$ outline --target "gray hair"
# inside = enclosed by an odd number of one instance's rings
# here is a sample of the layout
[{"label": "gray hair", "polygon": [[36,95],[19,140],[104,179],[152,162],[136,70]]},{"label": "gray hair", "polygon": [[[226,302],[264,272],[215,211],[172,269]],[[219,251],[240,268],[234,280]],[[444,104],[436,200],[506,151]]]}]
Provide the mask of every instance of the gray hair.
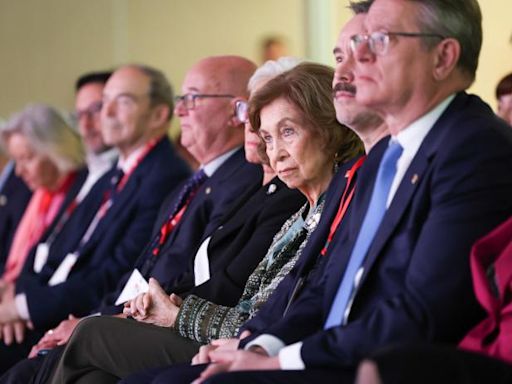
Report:
[{"label": "gray hair", "polygon": [[302,62],[303,60],[298,58],[289,56],[285,56],[280,58],[276,60],[268,60],[257,69],[251,77],[248,83],[248,89],[250,93],[256,90],[261,84],[266,82],[271,79],[293,68]]},{"label": "gray hair", "polygon": [[[266,83],[277,76],[292,69],[302,62],[304,61],[299,58],[288,56],[278,58],[277,60],[269,60],[256,69],[254,73],[249,80],[248,85],[248,90],[251,96]],[[269,159],[267,155],[263,141],[261,141],[258,146],[258,155],[264,164],[269,164]]]},{"label": "gray hair", "polygon": [[[445,37],[450,37],[455,39],[459,42],[461,49],[461,53],[457,66],[474,80],[478,63],[479,55],[482,43],[482,17],[479,5],[476,0],[410,0],[416,2],[419,6],[419,11],[417,23],[421,32],[439,34]],[[431,48],[437,44],[436,39],[423,39],[427,48]]]},{"label": "gray hair", "polygon": [[174,107],[174,94],[172,86],[164,74],[164,73],[157,69],[143,64],[130,64],[126,66],[137,69],[149,77],[150,81],[149,97],[152,106],[160,105],[163,104],[169,108],[169,112],[168,121],[172,120]]},{"label": "gray hair", "polygon": [[65,173],[79,168],[83,166],[85,162],[85,152],[79,135],[54,108],[43,104],[33,104],[27,106],[20,112],[14,115],[6,124],[1,127],[0,134],[4,142],[11,134],[18,133],[24,136],[33,148],[36,153],[47,156],[56,166],[60,172]]}]

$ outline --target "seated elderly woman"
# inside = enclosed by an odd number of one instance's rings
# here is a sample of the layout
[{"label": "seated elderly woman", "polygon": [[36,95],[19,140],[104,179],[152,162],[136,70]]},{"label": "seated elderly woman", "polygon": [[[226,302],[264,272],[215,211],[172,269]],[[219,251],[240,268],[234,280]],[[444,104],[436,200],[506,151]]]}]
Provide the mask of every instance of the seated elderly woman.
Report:
[{"label": "seated elderly woman", "polygon": [[85,154],[78,133],[69,126],[55,109],[44,105],[30,105],[13,117],[1,130],[1,136],[9,155],[15,162],[15,171],[34,192],[30,201],[16,230],[6,263],[4,272],[0,280],[0,324],[4,341],[9,344],[14,336],[8,320],[14,307],[14,285],[30,250],[56,217],[60,210],[78,190],[85,177],[85,172],[76,171],[84,166]]},{"label": "seated elderly woman", "polygon": [[307,203],[287,220],[275,237],[266,255],[248,279],[243,293],[237,305],[232,307],[221,306],[191,294],[183,300],[175,295],[168,296],[154,280],[150,280],[149,292],[136,298],[125,307],[125,312],[140,322],[117,318],[92,318],[82,321],[71,338],[53,376],[54,383],[82,380],[104,383],[113,382],[135,371],[173,363],[190,361],[201,345],[221,337],[234,337],[243,323],[254,315],[293,266],[318,222],[323,206],[323,195],[331,180],[337,162],[348,160],[357,154],[361,148],[358,140],[350,130],[337,122],[331,94],[332,69],[318,64],[304,63],[270,80],[252,95],[250,105],[250,121],[262,138],[271,166],[278,176],[288,187],[297,189],[307,198]]}]

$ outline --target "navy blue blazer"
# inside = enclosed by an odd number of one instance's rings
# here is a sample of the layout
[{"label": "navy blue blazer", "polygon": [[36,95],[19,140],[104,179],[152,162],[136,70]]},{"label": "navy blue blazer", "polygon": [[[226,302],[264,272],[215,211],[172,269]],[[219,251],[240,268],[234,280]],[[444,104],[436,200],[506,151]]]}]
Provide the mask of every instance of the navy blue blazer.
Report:
[{"label": "navy blue blazer", "polygon": [[[241,148],[232,155],[205,181],[191,201],[177,226],[173,229],[161,250],[150,272],[146,274],[145,278],[154,277],[165,287],[170,287],[174,285],[176,280],[191,266],[193,257],[202,240],[211,234],[222,223],[222,217],[237,198],[247,190],[261,183],[262,177],[262,171],[261,166],[248,163],[245,159],[245,151]],[[157,236],[163,223],[168,219],[169,213],[173,208],[182,188],[178,187],[175,191],[168,196],[163,204],[154,228],[152,237]],[[119,313],[120,307],[112,306],[132,272],[130,271],[120,280],[116,290],[107,295],[103,301],[100,312],[104,314]],[[149,244],[136,262],[136,267],[141,270],[147,259],[153,256]]]},{"label": "navy blue blazer", "polygon": [[167,288],[167,292],[174,292],[183,296],[193,294],[221,305],[234,306],[238,301],[242,293],[248,278],[265,255],[274,237],[286,220],[304,204],[306,199],[298,190],[291,190],[276,177],[264,186],[256,185],[240,197],[223,219],[221,225],[212,233],[208,248],[208,255],[211,279],[198,286],[194,287],[194,271],[191,267],[180,277],[172,288]]},{"label": "navy blue blazer", "polygon": [[15,175],[15,171],[13,169],[0,192],[0,275],[3,274],[5,264],[16,229],[22,217],[26,207],[31,197],[32,193],[23,181]]},{"label": "navy blue blazer", "polygon": [[370,153],[360,172],[357,192],[339,237],[329,250],[330,254],[323,278],[312,287],[305,290],[282,321],[270,327],[266,332],[276,336],[288,344],[302,340],[301,356],[307,367],[340,367],[354,364],[365,355],[376,349],[391,343],[410,342],[433,342],[456,343],[483,315],[473,294],[469,262],[469,252],[473,242],[512,214],[512,132],[478,97],[459,93],[435,124],[423,142],[406,173],[386,214],[364,261],[364,272],[352,305],[347,325],[319,331],[327,317],[369,202],[377,170],[388,140],[381,141]]},{"label": "navy blue blazer", "polygon": [[48,281],[67,254],[76,250],[79,242],[103,199],[106,188],[110,188],[110,180],[115,170],[114,168],[101,178],[97,185],[75,211],[52,245],[48,261],[42,271],[38,274],[33,271],[33,258],[25,270],[26,272],[17,284],[17,292],[26,293],[30,316],[36,328],[43,329],[56,325],[70,313],[79,316],[86,315],[100,303],[102,297],[113,288],[120,277],[133,267],[134,262],[148,240],[159,208],[165,196],[191,173],[186,164],[175,152],[168,138],[164,138],[143,159],[114,200],[113,205],[99,223],[89,240],[82,249],[79,258],[65,282],[51,287],[47,285]]}]

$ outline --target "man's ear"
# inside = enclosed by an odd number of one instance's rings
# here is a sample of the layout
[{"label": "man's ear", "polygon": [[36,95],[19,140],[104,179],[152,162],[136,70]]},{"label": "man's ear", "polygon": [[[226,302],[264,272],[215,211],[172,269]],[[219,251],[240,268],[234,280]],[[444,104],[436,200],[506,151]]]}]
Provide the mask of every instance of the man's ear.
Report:
[{"label": "man's ear", "polygon": [[169,117],[171,112],[169,106],[168,106],[164,104],[160,104],[155,106],[154,106],[151,111],[151,118],[150,125],[153,127],[160,127],[163,125],[167,124],[169,121]]},{"label": "man's ear", "polygon": [[244,127],[245,122],[241,120],[237,113],[237,102],[242,101],[246,101],[245,99],[240,97],[235,97],[237,98],[233,98],[230,102],[230,106],[232,113],[231,117],[229,121],[229,124],[234,127]]},{"label": "man's ear", "polygon": [[447,38],[442,41],[434,48],[435,52],[433,74],[434,78],[438,81],[441,81],[445,79],[451,74],[458,63],[461,51],[460,43],[456,39],[452,38]]}]

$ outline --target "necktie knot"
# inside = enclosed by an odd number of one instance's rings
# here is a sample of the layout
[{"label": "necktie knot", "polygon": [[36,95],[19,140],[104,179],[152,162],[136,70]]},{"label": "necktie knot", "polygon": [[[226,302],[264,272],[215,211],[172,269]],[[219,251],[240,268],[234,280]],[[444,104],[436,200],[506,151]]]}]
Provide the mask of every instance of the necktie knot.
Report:
[{"label": "necktie knot", "polygon": [[203,169],[201,169],[194,174],[191,181],[193,188],[196,188],[202,184],[207,178],[207,176]]},{"label": "necktie knot", "polygon": [[174,207],[171,213],[171,216],[174,216],[191,198],[195,193],[200,186],[205,182],[208,177],[202,168],[190,178],[188,180],[182,189]]},{"label": "necktie knot", "polygon": [[120,168],[116,168],[116,169],[113,174],[110,181],[113,188],[115,188],[119,183],[123,177],[124,175],[124,171]]},{"label": "necktie knot", "polygon": [[388,178],[396,173],[396,165],[398,160],[403,152],[403,148],[398,141],[390,141],[390,143],[383,157],[381,164],[380,169],[382,176]]}]

